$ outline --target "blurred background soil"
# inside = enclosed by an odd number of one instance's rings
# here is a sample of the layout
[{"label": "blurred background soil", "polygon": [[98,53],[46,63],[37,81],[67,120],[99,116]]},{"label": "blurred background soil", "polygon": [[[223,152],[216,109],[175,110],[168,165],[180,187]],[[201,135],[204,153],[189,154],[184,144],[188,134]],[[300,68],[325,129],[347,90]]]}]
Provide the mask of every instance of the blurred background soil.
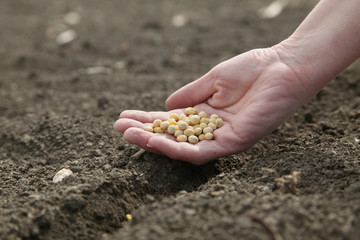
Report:
[{"label": "blurred background soil", "polygon": [[[288,36],[315,5],[316,1],[291,1],[277,17],[264,18],[260,11],[272,1],[218,0],[175,1],[155,0],[110,1],[80,0],[47,1],[1,0],[0,8],[0,239],[270,239],[357,239],[360,235],[360,65],[356,63],[335,79],[291,118],[247,152],[222,158],[203,166],[195,166],[149,153],[136,157],[131,157],[139,148],[123,140],[121,135],[113,131],[113,124],[124,109],[165,110],[164,101],[176,89],[196,79],[220,62],[251,49],[272,46]],[[283,179],[295,171],[300,171],[297,194],[292,193],[289,188],[274,180],[277,175]],[[69,169],[74,173],[57,183],[52,182],[55,174],[63,168]],[[126,220],[127,213],[132,215],[131,222]]]}]

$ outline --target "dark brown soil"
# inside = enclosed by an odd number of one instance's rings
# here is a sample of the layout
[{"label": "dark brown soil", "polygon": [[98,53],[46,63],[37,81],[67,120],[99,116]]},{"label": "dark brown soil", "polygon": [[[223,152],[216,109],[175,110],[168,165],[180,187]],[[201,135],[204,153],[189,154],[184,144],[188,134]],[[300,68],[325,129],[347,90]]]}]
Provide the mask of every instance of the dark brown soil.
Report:
[{"label": "dark brown soil", "polygon": [[[25,1],[1,0],[0,5],[0,205],[0,239],[270,239],[358,239],[360,233],[360,64],[355,64],[339,76],[284,124],[246,153],[222,158],[203,166],[195,166],[149,153],[136,158],[131,157],[139,148],[126,142],[112,128],[120,112],[126,109],[163,110],[166,97],[181,86],[199,77],[221,61],[253,48],[270,46],[287,37],[314,6],[314,1],[293,1],[280,16],[269,20],[260,19],[256,11],[271,1],[210,0],[155,1],[114,1],[77,0],[51,1],[43,0]],[[275,181],[275,171],[281,176],[300,171],[297,196]],[[57,43],[55,37],[58,32],[73,28],[77,34],[75,40],[63,45]],[[70,168],[75,173],[58,183],[53,183],[53,176],[62,168]],[[77,25],[65,24],[64,15],[76,11],[82,18]],[[188,20],[184,27],[174,27],[172,17],[182,13]],[[104,73],[90,74],[89,68],[102,65]],[[133,216],[132,221],[126,221],[126,213]]]}]

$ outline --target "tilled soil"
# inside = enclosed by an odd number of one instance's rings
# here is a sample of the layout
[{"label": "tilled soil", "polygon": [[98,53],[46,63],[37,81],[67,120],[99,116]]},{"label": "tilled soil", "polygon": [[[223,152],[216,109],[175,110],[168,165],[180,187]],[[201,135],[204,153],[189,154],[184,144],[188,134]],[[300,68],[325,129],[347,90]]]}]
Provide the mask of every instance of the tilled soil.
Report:
[{"label": "tilled soil", "polygon": [[[271,19],[260,19],[258,9],[267,5],[272,1],[203,0],[165,1],[100,1],[90,0],[47,1],[43,0],[25,1],[2,0],[0,4],[0,175],[0,239],[270,239],[359,239],[360,230],[360,64],[354,64],[322,90],[314,99],[297,111],[295,115],[247,152],[222,158],[202,166],[195,166],[150,153],[133,157],[139,148],[126,142],[113,129],[113,123],[124,109],[165,110],[164,103],[167,96],[180,87],[204,74],[219,62],[253,48],[270,46],[287,37],[314,6],[314,1],[292,1],[278,17]],[[300,177],[296,189],[280,181],[297,171]],[[52,181],[55,174],[64,167],[74,173],[56,184]],[[75,30],[76,36],[67,43],[59,42],[58,34],[68,30]],[[126,214],[131,214],[133,220],[126,220]]]}]

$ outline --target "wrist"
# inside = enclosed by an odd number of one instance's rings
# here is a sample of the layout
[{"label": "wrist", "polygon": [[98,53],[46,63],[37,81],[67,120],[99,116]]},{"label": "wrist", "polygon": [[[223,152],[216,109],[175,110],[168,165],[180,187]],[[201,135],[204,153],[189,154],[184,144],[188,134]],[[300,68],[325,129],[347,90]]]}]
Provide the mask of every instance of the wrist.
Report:
[{"label": "wrist", "polygon": [[[310,73],[314,70],[314,65],[309,63],[302,49],[302,40],[289,37],[289,38],[271,47],[271,48],[277,55],[279,61],[290,69],[296,79],[297,84],[294,86],[302,97],[301,98],[303,103],[310,99],[320,88],[312,85],[314,76]],[[300,88],[303,90],[300,93]]]},{"label": "wrist", "polygon": [[280,61],[290,68],[296,75],[299,79],[300,81],[304,81],[306,82],[309,78],[308,74],[309,70],[307,66],[304,54],[301,50],[301,39],[296,39],[291,36],[291,37],[288,38],[277,44],[272,47],[271,48],[276,52],[278,56]]},{"label": "wrist", "polygon": [[310,93],[314,94],[330,81],[343,71],[347,67],[360,56],[360,24],[359,26],[360,16],[358,13],[360,9],[360,2],[357,0],[351,0],[344,2],[339,2],[335,0],[325,0],[320,2],[291,36],[273,47],[277,53],[281,61],[292,69],[307,88]]},{"label": "wrist", "polygon": [[310,32],[307,34],[294,34],[278,44],[272,47],[277,52],[279,59],[293,71],[306,90],[307,99],[313,96],[342,71],[344,70],[343,63],[339,60],[338,56],[334,50],[335,46],[332,44],[323,42],[323,38],[319,38]]}]

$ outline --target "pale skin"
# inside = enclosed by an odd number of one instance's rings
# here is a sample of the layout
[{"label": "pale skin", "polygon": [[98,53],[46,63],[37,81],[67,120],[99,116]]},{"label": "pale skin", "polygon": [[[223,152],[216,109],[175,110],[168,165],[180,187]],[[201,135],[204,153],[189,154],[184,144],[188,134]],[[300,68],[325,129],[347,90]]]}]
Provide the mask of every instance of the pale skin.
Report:
[{"label": "pale skin", "polygon": [[[291,36],[278,44],[268,48],[252,50],[220,63],[203,76],[173,93],[165,102],[169,112],[148,112],[133,110],[123,111],[115,124],[115,129],[123,134],[124,139],[135,144],[148,151],[165,155],[171,158],[185,161],[198,165],[225,156],[242,152],[252,147],[255,143],[278,127],[302,105],[310,99],[329,82],[353,62],[360,57],[360,0],[354,0],[340,1],[336,0],[322,0],[306,18]],[[185,108],[191,106],[211,114],[215,113],[222,117],[225,125],[214,131],[214,140],[202,141],[196,144],[177,142],[171,135],[150,133],[144,130],[145,124],[151,123],[156,119],[166,120],[172,112],[183,113]]]}]

